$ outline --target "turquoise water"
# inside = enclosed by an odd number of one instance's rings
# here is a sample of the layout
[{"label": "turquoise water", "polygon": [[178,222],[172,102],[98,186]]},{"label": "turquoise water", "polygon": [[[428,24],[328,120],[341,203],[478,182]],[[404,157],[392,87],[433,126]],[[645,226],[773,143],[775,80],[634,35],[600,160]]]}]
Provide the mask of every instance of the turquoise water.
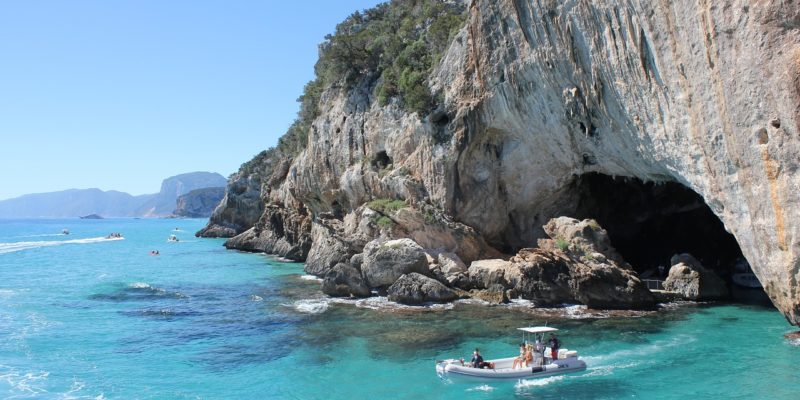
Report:
[{"label": "turquoise water", "polygon": [[[800,347],[781,336],[792,328],[772,309],[749,306],[682,306],[652,314],[618,317],[592,315],[576,306],[562,310],[534,310],[524,305],[492,307],[461,303],[452,307],[414,308],[393,306],[381,298],[362,301],[330,301],[321,295],[318,282],[303,276],[302,264],[286,263],[267,256],[225,251],[220,240],[194,238],[192,234],[205,223],[201,220],[115,220],[0,221],[0,398],[61,398],[149,399],[286,398],[311,399],[380,398],[436,399],[577,398],[747,399],[758,398],[795,399],[800,391]],[[508,356],[516,352],[514,327],[547,323],[561,327],[564,347],[577,349],[589,365],[586,372],[534,381],[482,384],[459,384],[439,381],[434,372],[434,360],[468,355],[478,345],[488,357]],[[101,238],[111,232],[122,232],[125,240],[107,241]],[[176,234],[182,241],[168,244],[168,235]],[[65,227],[71,235],[57,235]],[[148,256],[156,248],[161,256]]]}]

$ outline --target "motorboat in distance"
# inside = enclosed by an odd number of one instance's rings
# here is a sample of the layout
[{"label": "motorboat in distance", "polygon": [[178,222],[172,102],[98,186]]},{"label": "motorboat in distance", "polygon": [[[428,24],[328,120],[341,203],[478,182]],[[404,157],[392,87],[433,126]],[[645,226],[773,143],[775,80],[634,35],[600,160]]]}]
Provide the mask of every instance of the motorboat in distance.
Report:
[{"label": "motorboat in distance", "polygon": [[179,242],[179,240],[176,235],[170,235],[168,239],[168,242]]},{"label": "motorboat in distance", "polygon": [[461,359],[453,359],[436,361],[436,373],[442,380],[463,381],[489,381],[512,380],[534,379],[583,371],[586,369],[586,363],[578,357],[578,352],[574,350],[558,349],[557,359],[552,359],[550,348],[539,344],[544,342],[544,334],[559,331],[551,326],[517,328],[523,332],[523,343],[528,344],[536,343],[539,348],[534,351],[532,363],[513,368],[515,357],[487,360],[486,362],[494,365],[494,368],[481,368],[473,367]]}]

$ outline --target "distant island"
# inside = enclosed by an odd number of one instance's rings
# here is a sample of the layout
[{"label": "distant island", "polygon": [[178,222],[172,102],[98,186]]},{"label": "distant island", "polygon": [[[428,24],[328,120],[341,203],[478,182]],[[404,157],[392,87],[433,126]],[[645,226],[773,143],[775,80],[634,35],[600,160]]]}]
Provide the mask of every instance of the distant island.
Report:
[{"label": "distant island", "polygon": [[104,219],[103,217],[97,214],[88,214],[90,215],[81,216],[80,219]]},{"label": "distant island", "polygon": [[0,201],[0,218],[73,218],[77,216],[88,216],[93,214],[105,217],[164,217],[172,215],[176,208],[176,199],[197,189],[216,188],[223,188],[228,182],[221,174],[209,172],[193,172],[170,177],[162,181],[159,193],[134,196],[127,193],[113,190],[105,191],[96,188],[88,189],[72,189],[54,192],[24,195],[16,198]]}]

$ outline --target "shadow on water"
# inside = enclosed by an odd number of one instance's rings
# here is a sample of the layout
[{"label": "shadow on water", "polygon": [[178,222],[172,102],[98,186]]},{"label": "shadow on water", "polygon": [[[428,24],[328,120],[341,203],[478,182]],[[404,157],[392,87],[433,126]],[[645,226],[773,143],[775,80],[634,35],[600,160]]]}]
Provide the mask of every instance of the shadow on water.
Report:
[{"label": "shadow on water", "polygon": [[88,297],[91,300],[116,302],[137,301],[143,301],[169,299],[186,299],[186,295],[177,291],[170,291],[162,288],[154,287],[144,283],[136,283],[119,286],[110,293],[101,293],[93,294]]}]

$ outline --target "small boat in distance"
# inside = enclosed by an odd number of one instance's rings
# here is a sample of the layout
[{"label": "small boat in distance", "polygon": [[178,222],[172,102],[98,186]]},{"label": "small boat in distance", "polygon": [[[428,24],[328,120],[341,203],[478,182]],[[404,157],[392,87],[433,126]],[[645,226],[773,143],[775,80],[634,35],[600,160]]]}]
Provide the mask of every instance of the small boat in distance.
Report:
[{"label": "small boat in distance", "polygon": [[179,242],[179,240],[176,235],[170,235],[169,239],[168,237],[168,242]]},{"label": "small boat in distance", "polygon": [[62,229],[61,234],[64,235],[69,235],[70,233],[71,232],[67,229]]},{"label": "small boat in distance", "polygon": [[[582,371],[586,370],[586,363],[579,358],[576,350],[558,349],[556,360],[551,357],[551,348],[543,346],[545,333],[552,333],[559,329],[544,326],[517,328],[523,332],[523,341],[525,345],[536,343],[537,348],[534,353],[533,362],[526,366],[521,366],[517,368],[513,368],[515,357],[488,360],[486,364],[493,365],[493,368],[480,368],[471,366],[462,359],[452,359],[436,361],[436,374],[443,380],[466,381],[490,381],[534,379]],[[530,335],[526,341],[526,334]],[[531,337],[536,341],[531,341]]]},{"label": "small boat in distance", "polygon": [[111,233],[104,238],[108,239],[122,239],[123,237],[120,233],[114,232]]}]

